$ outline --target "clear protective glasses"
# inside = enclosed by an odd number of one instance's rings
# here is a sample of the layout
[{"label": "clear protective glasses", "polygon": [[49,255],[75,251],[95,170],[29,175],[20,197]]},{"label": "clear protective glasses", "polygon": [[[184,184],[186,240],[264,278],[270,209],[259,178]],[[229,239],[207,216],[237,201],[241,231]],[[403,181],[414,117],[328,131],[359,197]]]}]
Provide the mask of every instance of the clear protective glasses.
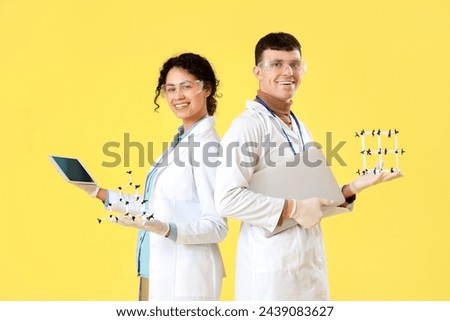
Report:
[{"label": "clear protective glasses", "polygon": [[161,92],[164,97],[169,99],[175,97],[180,91],[183,96],[188,96],[192,97],[200,93],[203,89],[203,80],[198,80],[192,81],[186,80],[178,83],[167,84],[161,85]]},{"label": "clear protective glasses", "polygon": [[262,61],[257,65],[266,71],[273,73],[280,73],[285,71],[289,67],[292,73],[302,76],[306,73],[307,67],[306,62],[299,60],[286,60],[276,59],[274,60],[266,61]]}]

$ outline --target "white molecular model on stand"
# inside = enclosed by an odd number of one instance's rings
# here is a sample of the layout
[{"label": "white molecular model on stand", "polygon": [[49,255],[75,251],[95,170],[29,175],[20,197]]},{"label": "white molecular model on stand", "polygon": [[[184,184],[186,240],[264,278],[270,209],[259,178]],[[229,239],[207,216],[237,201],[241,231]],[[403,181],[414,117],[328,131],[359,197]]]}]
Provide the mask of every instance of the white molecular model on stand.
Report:
[{"label": "white molecular model on stand", "polygon": [[[358,169],[357,173],[360,175],[364,175],[370,172],[376,174],[384,171],[385,172],[394,173],[400,171],[399,164],[399,155],[403,155],[405,151],[402,147],[399,151],[398,138],[399,131],[395,129],[393,130],[379,130],[365,131],[364,129],[359,132],[355,132],[355,137],[360,137],[361,139],[362,151],[361,149],[362,159],[362,170]],[[383,156],[389,154],[395,154],[395,166],[391,166],[388,170],[383,168],[384,161]],[[377,146],[375,149],[367,148],[366,150],[366,136],[371,136],[373,137],[377,136]],[[378,156],[378,163],[374,166],[368,166],[367,159],[368,156],[375,156],[376,153]],[[387,148],[383,143],[386,139],[390,140],[394,139],[394,148]]]},{"label": "white molecular model on stand", "polygon": [[[137,219],[144,220],[144,219],[149,220],[155,217],[153,214],[147,214],[145,206],[148,200],[143,199],[139,193],[140,185],[134,185],[132,179],[132,171],[125,172],[129,175],[129,183],[125,185],[118,187],[119,193],[119,197],[117,201],[113,203],[108,203],[109,216],[102,218],[97,218],[99,224],[104,220],[108,219],[109,220],[118,223],[118,216],[113,214],[113,205],[121,205],[125,207],[125,214],[122,216],[128,217],[134,221]],[[130,201],[123,198],[122,192],[126,190],[126,189],[130,189],[134,190],[133,199]],[[131,215],[129,209],[131,208],[135,209],[140,208],[140,213],[135,215]]]}]

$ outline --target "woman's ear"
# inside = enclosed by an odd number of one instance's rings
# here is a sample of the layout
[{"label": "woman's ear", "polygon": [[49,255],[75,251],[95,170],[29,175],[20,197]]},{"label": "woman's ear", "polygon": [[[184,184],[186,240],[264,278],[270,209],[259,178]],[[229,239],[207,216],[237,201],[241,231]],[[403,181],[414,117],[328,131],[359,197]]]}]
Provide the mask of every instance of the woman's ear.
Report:
[{"label": "woman's ear", "polygon": [[211,87],[209,85],[205,85],[204,88],[206,95],[206,97],[209,97],[211,93]]}]

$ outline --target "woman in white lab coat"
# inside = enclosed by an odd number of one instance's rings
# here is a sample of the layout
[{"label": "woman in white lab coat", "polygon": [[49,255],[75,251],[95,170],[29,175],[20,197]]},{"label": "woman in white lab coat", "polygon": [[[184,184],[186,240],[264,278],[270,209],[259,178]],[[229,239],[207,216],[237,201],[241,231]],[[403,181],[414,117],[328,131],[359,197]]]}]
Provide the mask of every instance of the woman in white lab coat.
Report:
[{"label": "woman in white lab coat", "polygon": [[226,220],[217,215],[214,203],[215,161],[218,151],[219,138],[214,128],[215,121],[214,114],[216,107],[216,90],[218,83],[211,66],[207,60],[197,54],[185,53],[167,60],[161,70],[156,91],[155,104],[159,109],[158,99],[161,94],[165,97],[170,108],[182,123],[172,144],[155,163],[147,176],[143,198],[143,202],[135,202],[136,197],[102,189],[96,195],[115,211],[127,216],[117,216],[116,223],[140,229],[137,253],[138,273],[141,277],[140,300],[147,299],[146,287],[141,284],[148,278],[149,282],[148,298],[152,300],[219,300],[222,282],[225,273],[218,243],[224,239],[228,230]]}]

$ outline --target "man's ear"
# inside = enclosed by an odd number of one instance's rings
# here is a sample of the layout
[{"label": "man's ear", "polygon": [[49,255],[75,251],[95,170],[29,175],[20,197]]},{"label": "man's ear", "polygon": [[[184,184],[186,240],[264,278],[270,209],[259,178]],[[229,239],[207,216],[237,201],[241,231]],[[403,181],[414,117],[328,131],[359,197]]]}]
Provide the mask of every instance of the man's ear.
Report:
[{"label": "man's ear", "polygon": [[262,67],[256,66],[253,68],[253,72],[255,76],[258,80],[261,80],[262,78],[262,72],[263,72],[261,68]]}]

